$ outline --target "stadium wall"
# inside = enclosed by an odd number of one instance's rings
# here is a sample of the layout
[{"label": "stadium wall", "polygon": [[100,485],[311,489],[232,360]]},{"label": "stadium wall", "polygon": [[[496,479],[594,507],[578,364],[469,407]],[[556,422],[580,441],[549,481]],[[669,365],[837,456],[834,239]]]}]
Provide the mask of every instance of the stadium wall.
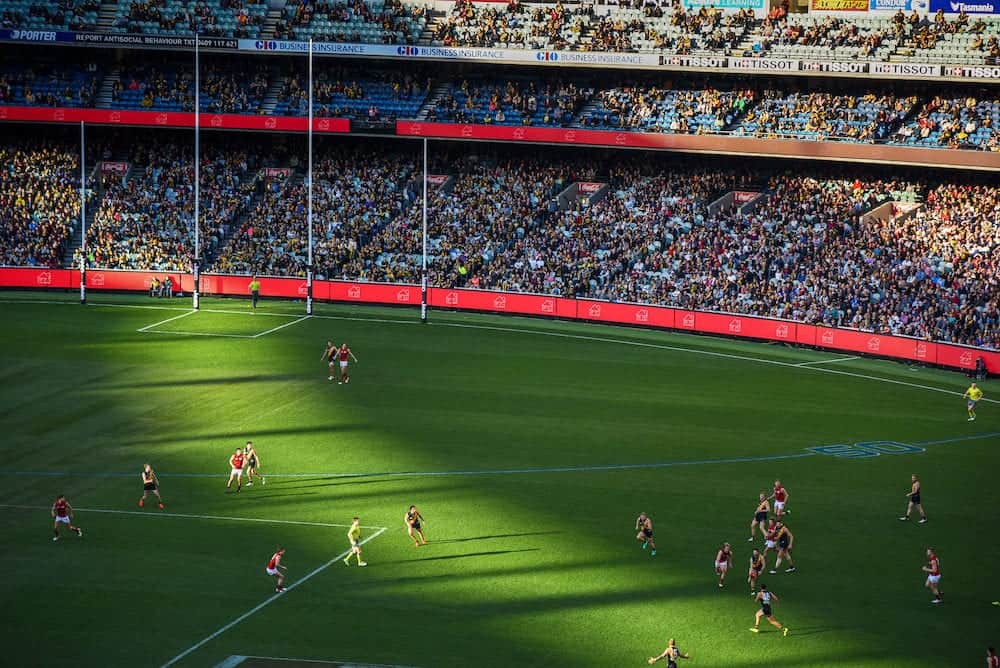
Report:
[{"label": "stadium wall", "polygon": [[[778,342],[921,363],[956,369],[974,369],[977,356],[982,356],[993,373],[1000,368],[1000,353],[967,346],[775,319],[714,312],[694,311],[667,307],[540,295],[463,289],[428,288],[428,304],[432,308],[509,314],[657,328],[746,339]],[[421,291],[418,285],[338,281],[314,281],[314,299],[323,301],[416,307],[420,305]],[[172,278],[177,290],[191,292],[194,278],[188,273],[97,270],[87,270],[86,285],[89,290],[148,292],[151,278]],[[16,288],[76,290],[80,281],[80,270],[25,268],[1,268],[0,288]],[[201,293],[229,296],[247,295],[248,276],[243,275],[202,274]],[[261,296],[302,299],[308,294],[305,278],[261,277]]]}]

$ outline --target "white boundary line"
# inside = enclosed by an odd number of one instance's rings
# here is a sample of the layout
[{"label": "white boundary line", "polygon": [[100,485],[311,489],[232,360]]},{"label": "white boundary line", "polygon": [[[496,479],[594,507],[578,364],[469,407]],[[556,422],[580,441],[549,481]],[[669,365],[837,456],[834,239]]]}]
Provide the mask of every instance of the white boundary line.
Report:
[{"label": "white boundary line", "polygon": [[[273,333],[301,322],[309,319],[313,316],[305,315],[291,322],[285,323],[265,331],[252,336],[255,339]],[[293,315],[288,317],[294,317]]]},{"label": "white boundary line", "polygon": [[[315,576],[349,555],[352,550],[346,550],[312,571],[286,588],[285,592],[272,594],[269,598],[178,654],[163,664],[160,668],[168,668],[248,618]],[[376,538],[386,531],[386,527],[380,529],[366,538],[360,541],[359,545],[363,545]]]},{"label": "white boundary line", "polygon": [[256,338],[255,335],[245,335],[221,333],[198,332],[166,330],[138,330],[146,334],[152,333],[155,334],[180,335],[189,336],[200,336],[226,338],[251,339]]},{"label": "white boundary line", "polygon": [[197,313],[197,311],[193,309],[185,313],[151,324],[136,330],[138,332],[144,332],[151,329],[155,327],[166,323],[184,318]]},{"label": "white boundary line", "polygon": [[[74,511],[96,513],[130,515],[146,517],[158,517],[188,519],[251,522],[324,527],[331,528],[347,528],[351,526],[344,524],[289,520],[206,515],[186,514],[163,512],[157,512],[131,511],[115,509],[85,508],[79,507]],[[0,508],[35,510],[50,510],[49,506],[11,504],[0,504]],[[360,525],[365,529],[374,530],[384,530],[388,527]]]},{"label": "white boundary line", "polygon": [[795,366],[800,367],[804,367],[812,365],[832,363],[841,362],[859,359],[859,356],[850,356],[848,357],[844,357],[824,360],[810,361],[795,364]]},{"label": "white boundary line", "polygon": [[234,668],[249,659],[260,659],[270,661],[300,662],[316,664],[333,665],[341,666],[345,668],[411,668],[406,666],[396,665],[360,663],[355,661],[314,659],[264,656],[234,655],[228,657],[213,668]]},{"label": "white boundary line", "polygon": [[[962,396],[959,391],[888,378],[815,366],[800,366],[796,363],[751,356],[670,345],[611,338],[530,329],[460,323],[438,323],[431,321],[431,325],[441,327],[451,327],[555,337],[577,340],[583,340],[689,353],[728,359],[732,359],[846,376],[904,386],[947,394],[954,396]],[[408,320],[322,315],[313,315],[312,318],[334,320],[401,324],[405,325],[420,324],[418,320]],[[185,308],[144,305],[114,304],[87,304],[96,307],[107,307],[173,310],[189,310]],[[79,302],[32,300],[0,300],[0,303],[18,304],[23,303],[79,305]],[[270,312],[259,313],[274,316],[296,317],[295,315],[281,314]],[[1000,404],[1000,400],[983,397],[982,402]],[[216,312],[208,309],[201,309],[206,312]],[[643,330],[653,332],[657,330]]]}]

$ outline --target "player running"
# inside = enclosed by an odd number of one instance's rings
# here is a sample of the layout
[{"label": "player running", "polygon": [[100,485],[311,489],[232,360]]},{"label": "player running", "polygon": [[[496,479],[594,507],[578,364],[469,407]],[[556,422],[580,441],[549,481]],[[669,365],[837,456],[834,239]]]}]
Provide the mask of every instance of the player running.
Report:
[{"label": "player running", "polygon": [[761,584],[761,590],[755,595],[755,601],[759,602],[761,607],[756,613],[755,618],[755,626],[749,630],[754,633],[759,633],[759,624],[762,617],[767,619],[769,623],[782,631],[784,636],[788,636],[788,628],[782,626],[780,622],[774,618],[772,610],[772,602],[777,603],[779,598],[768,590],[766,584]]},{"label": "player running", "polygon": [[256,275],[253,275],[251,280],[248,285],[248,291],[251,298],[251,302],[250,306],[253,310],[254,315],[256,312],[256,308],[259,300],[261,284]]},{"label": "player running", "polygon": [[284,578],[284,574],[280,571],[284,570],[287,571],[287,568],[281,564],[281,560],[285,552],[284,548],[279,547],[270,559],[266,567],[266,572],[268,576],[272,576],[277,578],[276,583],[275,592],[280,593],[287,589],[283,586]]},{"label": "player running", "polygon": [[750,585],[750,593],[752,597],[756,592],[756,582],[765,566],[765,562],[764,558],[757,549],[754,549],[750,558],[750,564],[747,583]]},{"label": "player running", "polygon": [[691,659],[690,655],[681,652],[677,647],[675,639],[670,638],[667,647],[659,656],[651,657],[647,660],[648,664],[652,665],[662,659],[666,659],[667,668],[677,668],[676,658]]},{"label": "player running", "polygon": [[246,475],[248,480],[247,485],[252,487],[253,483],[253,478],[255,475],[259,478],[262,485],[267,483],[264,477],[259,471],[260,460],[252,441],[247,441],[244,450],[244,457],[246,464]]},{"label": "player running", "polygon": [[350,528],[347,534],[351,547],[349,552],[343,561],[345,565],[349,565],[349,562],[352,555],[356,555],[357,563],[359,567],[367,566],[367,562],[361,560],[362,551],[360,542],[361,540],[361,530],[359,517],[354,517]]},{"label": "player running", "polygon": [[783,559],[788,561],[790,567],[784,570],[787,573],[795,572],[796,568],[790,554],[794,541],[794,537],[791,531],[781,522],[776,522],[776,535],[778,552],[774,569],[769,571],[772,574],[776,574],[781,565]]},{"label": "player running", "polygon": [[963,397],[967,399],[968,421],[975,421],[976,417],[975,409],[977,404],[983,397],[983,392],[975,383],[971,383],[968,389],[963,393]]},{"label": "player running", "polygon": [[898,518],[902,521],[908,521],[912,510],[915,506],[921,515],[920,524],[927,522],[927,518],[921,504],[921,484],[916,474],[911,474],[911,490],[905,494],[909,499],[906,511],[904,516]]},{"label": "player running", "polygon": [[[414,541],[415,547],[428,544],[426,539],[422,530],[422,522],[425,521],[415,505],[411,505],[406,513],[404,521],[410,538]],[[420,540],[418,541],[414,534],[415,531],[419,536]]]},{"label": "player running", "polygon": [[779,528],[776,519],[772,517],[769,519],[767,528],[765,534],[765,546],[763,556],[766,560],[767,555],[773,550],[777,550],[777,536]]},{"label": "player running", "polygon": [[783,515],[789,511],[785,510],[785,506],[789,495],[786,489],[781,484],[780,480],[775,480],[772,494],[767,498],[775,498],[774,509],[775,515],[780,519]]},{"label": "player running", "polygon": [[751,534],[747,542],[753,542],[755,538],[755,531],[758,526],[762,536],[766,536],[766,524],[770,507],[769,501],[763,492],[759,496],[759,500],[756,508],[755,513],[750,525],[751,529]]},{"label": "player running", "polygon": [[60,524],[65,524],[68,529],[77,534],[78,538],[83,536],[82,529],[73,526],[72,522],[73,514],[73,509],[64,495],[59,495],[56,499],[52,507],[51,512],[54,522],[53,529],[55,534],[52,541],[58,541],[60,538]]},{"label": "player running", "polygon": [[241,492],[243,470],[245,459],[243,450],[238,447],[230,458],[229,462],[231,467],[231,473],[226,488],[228,493],[234,480],[237,482],[237,493]]},{"label": "player running", "polygon": [[925,586],[933,592],[934,596],[931,602],[934,604],[938,604],[942,602],[942,595],[938,586],[941,576],[940,566],[938,558],[933,549],[928,548],[926,552],[928,559],[928,565],[921,568],[928,574],[926,579]]},{"label": "player running", "polygon": [[653,526],[651,518],[644,513],[641,513],[636,520],[637,540],[642,541],[642,549],[644,550],[648,547],[652,547],[651,556],[656,556],[656,549],[655,542],[653,538]]},{"label": "player running", "polygon": [[146,463],[141,474],[143,485],[143,494],[138,503],[138,507],[144,507],[145,500],[150,492],[154,494],[158,500],[158,505],[160,509],[165,508],[158,490],[158,479],[150,464]]},{"label": "player running", "polygon": [[358,361],[346,343],[343,343],[337,351],[337,356],[339,360],[340,372],[340,377],[337,384],[349,383],[349,376],[347,371],[348,367],[348,359],[349,357],[357,363]]},{"label": "player running", "polygon": [[330,340],[327,340],[323,355],[322,355],[321,360],[326,360],[328,364],[328,381],[334,380],[336,367],[338,346]]},{"label": "player running", "polygon": [[719,576],[718,587],[722,588],[724,585],[724,581],[729,568],[732,566],[732,553],[729,543],[724,543],[717,553],[715,560],[715,571]]}]

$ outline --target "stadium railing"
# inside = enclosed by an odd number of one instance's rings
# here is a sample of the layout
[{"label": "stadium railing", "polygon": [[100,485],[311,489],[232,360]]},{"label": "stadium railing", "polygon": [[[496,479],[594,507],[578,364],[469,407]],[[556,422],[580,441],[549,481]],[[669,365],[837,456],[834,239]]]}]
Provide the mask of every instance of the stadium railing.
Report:
[{"label": "stadium railing", "polygon": [[[962,345],[848,329],[813,325],[792,321],[715,312],[696,311],[639,304],[568,298],[531,294],[428,287],[428,306],[439,309],[499,313],[625,325],[727,336],[740,339],[771,341],[829,350],[848,352],[964,370],[975,368],[976,358],[982,356],[989,369],[1000,369],[1000,352]],[[421,302],[420,285],[335,281],[314,281],[313,298],[319,301],[419,307]],[[193,290],[193,276],[174,272],[143,272],[94,269],[86,272],[87,290],[123,291],[148,293],[151,279],[170,276],[181,293]],[[0,268],[0,288],[77,290],[80,282],[80,271],[66,269]],[[249,275],[201,274],[200,292],[205,295],[246,296]],[[303,299],[307,294],[306,278],[261,277],[261,295],[265,297]]]}]

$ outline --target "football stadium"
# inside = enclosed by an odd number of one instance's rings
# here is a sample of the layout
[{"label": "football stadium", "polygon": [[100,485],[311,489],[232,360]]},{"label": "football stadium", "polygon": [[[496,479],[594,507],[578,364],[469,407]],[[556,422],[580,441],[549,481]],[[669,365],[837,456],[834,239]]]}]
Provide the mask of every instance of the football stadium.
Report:
[{"label": "football stadium", "polygon": [[1000,9],[993,0],[423,0],[0,0],[0,516],[7,569],[1,582],[3,666],[274,668],[726,667],[889,668],[1000,666]]}]

